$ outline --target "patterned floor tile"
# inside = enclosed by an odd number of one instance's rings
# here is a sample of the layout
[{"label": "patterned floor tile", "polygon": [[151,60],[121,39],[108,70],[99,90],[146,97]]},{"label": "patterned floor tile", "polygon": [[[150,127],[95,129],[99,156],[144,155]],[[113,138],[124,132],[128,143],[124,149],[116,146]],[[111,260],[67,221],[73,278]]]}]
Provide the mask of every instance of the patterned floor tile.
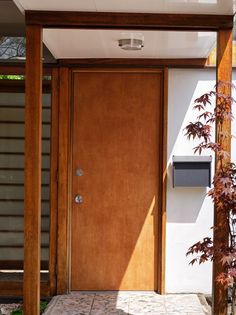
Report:
[{"label": "patterned floor tile", "polygon": [[11,304],[0,304],[0,314],[5,315],[9,315],[13,312],[12,311],[17,309],[20,305],[18,304],[13,303]]},{"label": "patterned floor tile", "polygon": [[135,303],[129,305],[129,312],[132,314],[154,314],[167,311],[166,310],[164,304],[152,303],[148,303],[142,302],[144,303],[139,303],[135,304]]},{"label": "patterned floor tile", "polygon": [[83,294],[78,293],[80,294],[71,294],[60,296],[53,298],[48,307],[45,313],[45,314],[50,315],[82,315],[90,315],[91,310],[95,294]]},{"label": "patterned floor tile", "polygon": [[153,292],[134,292],[122,291],[120,292],[92,292],[88,293],[86,292],[74,292],[68,295],[58,296],[53,299],[44,314],[47,315],[205,315],[204,309],[199,300],[198,295],[184,294],[161,296]]},{"label": "patterned floor tile", "polygon": [[111,293],[110,295],[104,294],[100,293],[102,294],[96,294],[95,298],[94,299],[93,306],[91,311],[91,315],[119,315],[123,315],[128,314],[128,308],[129,302],[128,297],[123,297],[123,299],[119,297],[117,293]]},{"label": "patterned floor tile", "polygon": [[197,295],[169,295],[165,296],[165,302],[166,308],[168,313],[174,312],[178,312],[182,314],[194,313],[197,314],[204,314],[202,305],[201,304]]}]

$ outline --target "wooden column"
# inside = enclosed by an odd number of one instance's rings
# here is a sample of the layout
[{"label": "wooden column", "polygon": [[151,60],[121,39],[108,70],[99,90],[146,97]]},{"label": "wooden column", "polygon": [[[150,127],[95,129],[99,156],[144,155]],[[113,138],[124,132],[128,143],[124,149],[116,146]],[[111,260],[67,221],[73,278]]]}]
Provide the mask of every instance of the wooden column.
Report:
[{"label": "wooden column", "polygon": [[42,114],[42,30],[40,26],[27,25],[26,30],[26,94],[25,117],[25,193],[24,224],[24,311],[24,315],[39,315],[40,291],[40,254],[41,232],[41,156]]},{"label": "wooden column", "polygon": [[69,87],[71,86],[70,75],[69,69],[65,67],[61,67],[59,73],[59,148],[59,159],[58,164],[59,175],[58,190],[58,240],[57,263],[57,294],[64,294],[68,292],[70,286],[69,282],[70,278],[69,271],[69,259],[70,237],[70,229],[69,224],[70,220],[69,216],[70,200],[71,196],[70,191],[70,186],[71,180],[69,171],[71,166],[70,153],[70,91]]},{"label": "wooden column", "polygon": [[[227,29],[223,30],[218,30],[217,47],[217,84],[219,81],[228,82],[232,82],[232,29]],[[216,278],[220,273],[224,271],[222,264],[219,260],[215,260],[213,264],[213,310],[212,314],[217,315],[227,315],[227,290],[220,285],[216,280]],[[215,246],[220,247],[224,244],[227,246],[228,244],[228,239],[229,235],[228,231],[227,218],[220,210],[215,207],[214,226],[216,228],[214,231],[214,242]],[[230,161],[231,143],[231,139],[229,135],[223,142],[221,139],[221,133],[224,132],[231,133],[231,120],[226,120],[222,125],[218,122],[216,122],[216,138],[217,142],[222,142],[223,149],[229,153],[229,156],[224,158],[223,163],[226,164]],[[227,95],[231,95],[231,86],[221,86],[223,87],[218,87],[218,91]],[[218,157],[216,155],[216,171],[220,166]]]}]

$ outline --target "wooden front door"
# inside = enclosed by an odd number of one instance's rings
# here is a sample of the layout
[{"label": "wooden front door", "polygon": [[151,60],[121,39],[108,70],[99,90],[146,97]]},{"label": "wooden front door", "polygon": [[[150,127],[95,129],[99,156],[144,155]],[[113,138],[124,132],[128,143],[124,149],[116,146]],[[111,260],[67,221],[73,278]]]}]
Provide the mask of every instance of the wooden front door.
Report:
[{"label": "wooden front door", "polygon": [[[73,76],[73,135],[72,190],[73,196],[72,205],[71,274],[71,290],[155,290],[157,285],[157,248],[158,238],[157,223],[159,198],[158,194],[160,182],[160,143],[162,84],[162,72],[134,71],[91,71],[87,72],[75,72]],[[75,195],[81,196],[82,200],[78,199],[79,204],[75,202]]]}]

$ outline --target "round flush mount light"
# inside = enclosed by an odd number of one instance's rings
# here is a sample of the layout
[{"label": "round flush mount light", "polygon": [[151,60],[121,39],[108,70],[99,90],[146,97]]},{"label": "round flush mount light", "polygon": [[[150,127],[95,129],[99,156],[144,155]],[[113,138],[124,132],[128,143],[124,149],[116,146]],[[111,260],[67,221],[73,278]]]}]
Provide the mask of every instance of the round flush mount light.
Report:
[{"label": "round flush mount light", "polygon": [[130,33],[132,34],[123,34],[122,38],[118,40],[119,47],[124,50],[133,51],[141,50],[144,46],[144,42],[143,35],[141,34],[136,34]]}]

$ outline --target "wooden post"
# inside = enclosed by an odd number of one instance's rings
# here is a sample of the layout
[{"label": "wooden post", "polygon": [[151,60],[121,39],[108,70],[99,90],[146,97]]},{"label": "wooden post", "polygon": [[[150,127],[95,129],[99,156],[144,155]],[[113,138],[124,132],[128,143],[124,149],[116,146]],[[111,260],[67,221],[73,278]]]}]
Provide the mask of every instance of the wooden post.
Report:
[{"label": "wooden post", "polygon": [[[219,81],[226,82],[232,82],[232,29],[227,29],[218,31],[217,46],[217,84]],[[227,315],[227,289],[223,288],[216,280],[217,276],[224,271],[224,268],[219,260],[213,261],[213,310],[212,314],[217,315]],[[221,247],[223,244],[228,245],[229,230],[228,229],[227,219],[225,215],[220,210],[215,207],[214,226],[214,243],[216,247]],[[229,135],[223,142],[221,139],[221,132],[227,132],[230,136],[231,130],[231,120],[226,120],[222,125],[218,122],[216,122],[216,141],[222,143],[223,150],[227,151],[229,154],[229,156],[224,158],[223,163],[226,164],[230,162],[231,144],[231,139]],[[227,95],[231,95],[231,87],[228,85],[218,87],[218,91]],[[220,166],[219,159],[216,155],[216,171]]]},{"label": "wooden post", "polygon": [[42,111],[42,29],[40,26],[26,25],[26,93],[25,116],[25,195],[24,199],[25,203],[24,216],[24,288],[23,292],[24,296],[24,315],[39,315],[40,291],[40,254],[41,232],[41,159]]},{"label": "wooden post", "polygon": [[70,96],[69,87],[71,86],[70,73],[69,69],[65,67],[61,67],[59,73],[60,82],[59,101],[59,156],[58,167],[59,171],[58,194],[58,241],[57,260],[57,294],[64,294],[68,292],[70,284],[69,283],[70,279],[69,270],[69,250],[70,244],[69,225],[70,219],[69,217],[70,211],[69,211],[71,194],[70,193],[70,184],[71,182],[70,173],[71,162],[69,153],[70,151]]}]

